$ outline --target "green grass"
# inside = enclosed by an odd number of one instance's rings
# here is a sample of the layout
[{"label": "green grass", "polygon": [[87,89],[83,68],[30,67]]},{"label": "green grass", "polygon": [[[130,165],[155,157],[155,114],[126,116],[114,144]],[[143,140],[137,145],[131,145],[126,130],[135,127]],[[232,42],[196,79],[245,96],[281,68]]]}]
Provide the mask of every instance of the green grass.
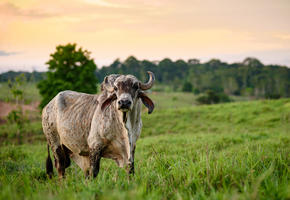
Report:
[{"label": "green grass", "polygon": [[37,141],[31,144],[1,146],[0,152],[0,199],[290,199],[289,175],[290,157],[290,99],[253,101],[205,106],[191,106],[191,103],[184,98],[175,100],[170,95],[156,96],[152,94],[151,98],[164,107],[157,107],[155,112],[149,116],[144,109],[143,118],[143,129],[142,136],[137,143],[135,168],[136,172],[135,176],[129,180],[124,169],[119,169],[112,160],[102,159],[99,176],[93,180],[85,179],[80,169],[74,164],[68,168],[66,179],[60,180],[56,177],[51,180],[47,179],[45,173],[46,143]]},{"label": "green grass", "polygon": [[166,134],[193,134],[200,133],[204,134],[208,133],[225,134],[230,134],[234,133],[241,134],[248,134],[265,133],[270,134],[278,132],[290,133],[290,99],[283,99],[279,100],[271,100],[251,101],[231,103],[206,106],[196,106],[177,109],[170,109],[160,110],[150,115],[143,114],[144,123],[142,136]]},{"label": "green grass", "polygon": [[189,107],[195,105],[196,105],[195,98],[197,97],[192,93],[172,92],[171,93],[161,92],[153,92],[148,94],[148,96],[154,101],[156,110],[162,110],[167,109],[182,108]]},{"label": "green grass", "polygon": [[[40,101],[41,99],[41,97],[38,91],[37,87],[35,83],[26,83],[20,88],[23,90],[24,94],[25,103],[28,104],[32,102]],[[9,86],[8,88],[8,83],[0,83],[0,101],[9,101],[14,98],[11,92]]]},{"label": "green grass", "polygon": [[[156,108],[159,109],[175,108],[186,107],[191,106],[196,104],[195,101],[195,95],[192,93],[172,92],[166,93],[168,92],[152,92],[148,94],[150,95],[156,104]],[[25,103],[38,102],[42,99],[37,88],[36,83],[26,83],[20,88],[23,90],[24,94]],[[0,101],[8,101],[12,99],[13,99],[12,93],[11,93],[7,83],[0,83]]]},{"label": "green grass", "polygon": [[289,176],[289,139],[282,135],[264,137],[254,140],[249,140],[244,137],[234,135],[198,134],[196,135],[188,135],[160,136],[144,138],[138,142],[138,150],[136,154],[136,176],[129,180],[124,170],[117,168],[114,162],[103,159],[99,176],[94,180],[86,180],[78,168],[74,165],[68,169],[66,180],[60,181],[56,178],[47,181],[44,170],[45,145],[26,145],[1,149],[1,160],[0,180],[3,184],[1,188],[1,199],[92,199],[97,197],[107,199],[133,199],[140,198],[153,199],[182,198],[186,199],[193,198],[227,199],[234,197],[245,199],[285,199],[289,197],[287,191]]},{"label": "green grass", "polygon": [[[44,141],[45,139],[42,129],[41,123],[38,119],[38,121],[33,121],[29,123],[25,123],[24,126],[23,131],[21,134],[23,142],[32,142],[40,140]],[[0,125],[0,146],[2,145],[6,145],[16,143],[18,142],[16,137],[17,135],[17,128],[16,124],[7,124]]]},{"label": "green grass", "polygon": [[[195,95],[188,93],[171,93],[157,92],[159,93],[154,92],[154,93],[147,94],[152,98],[155,103],[155,109],[154,113],[156,113],[163,110],[177,108],[184,108],[189,107],[195,104]],[[28,118],[33,118],[30,123],[26,124],[23,132],[22,133],[24,141],[31,141],[35,139],[39,140],[40,138],[44,139],[42,132],[42,130],[40,118],[40,114],[35,112],[30,112],[25,115],[29,115]],[[6,124],[2,124],[0,127],[0,145],[3,144],[15,143],[16,142],[15,138],[17,130],[16,125]],[[27,90],[34,93],[34,100],[38,100],[40,98],[38,93],[35,93],[36,86],[32,84],[27,86]],[[144,106],[144,114],[147,112]],[[1,96],[0,99],[1,101]],[[30,100],[25,100],[28,101]]]}]

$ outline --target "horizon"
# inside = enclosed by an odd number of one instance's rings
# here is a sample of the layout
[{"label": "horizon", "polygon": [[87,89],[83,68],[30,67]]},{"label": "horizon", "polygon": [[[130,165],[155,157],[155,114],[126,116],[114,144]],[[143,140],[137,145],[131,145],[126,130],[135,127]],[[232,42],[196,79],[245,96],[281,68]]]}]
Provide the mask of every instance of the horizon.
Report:
[{"label": "horizon", "polygon": [[33,0],[17,1],[5,0],[0,3],[0,73],[11,70],[18,71],[47,71],[46,63],[49,59],[50,54],[54,52],[57,45],[63,45],[76,42],[77,46],[92,52],[91,56],[94,60],[98,68],[109,65],[116,59],[124,60],[132,55],[140,60],[148,60],[153,61],[168,58],[175,60],[181,59],[186,61],[193,58],[206,62],[211,59],[218,59],[226,63],[242,62],[247,56],[256,58],[266,65],[271,64],[283,65],[289,68],[290,64],[290,12],[290,2],[286,0],[279,0],[274,2],[257,0],[253,1],[248,0],[236,2],[228,0],[214,1],[184,0],[177,2],[165,0],[161,2],[133,0],[45,0],[41,1]]},{"label": "horizon", "polygon": [[[30,70],[28,69],[22,70],[24,69],[12,69],[2,70],[0,67],[0,74],[5,73],[10,71],[19,72],[34,72],[32,71],[41,72],[46,72],[48,71],[48,67],[46,70],[38,70],[37,67],[33,66],[32,66]],[[203,60],[196,58],[189,58],[191,59],[195,59],[199,60],[201,64],[203,64],[208,62],[211,60],[215,59],[219,60],[224,63],[231,64],[243,63],[243,61],[247,58],[252,58],[257,59],[256,57],[245,57],[244,59],[236,62],[228,62],[217,58],[213,58],[206,60],[203,61]],[[182,59],[176,59],[174,60],[168,57],[166,57],[160,60],[139,59],[136,56],[131,55],[131,56],[128,56],[126,59],[130,57],[134,57],[139,61],[142,61],[147,60],[153,63],[162,61],[164,59],[169,59],[173,62],[175,62],[179,60],[184,60],[182,61],[188,62],[189,59],[186,60]],[[262,62],[262,61],[258,59],[261,63],[265,66],[270,65],[278,65],[281,67],[285,67],[290,68],[290,66],[278,64],[272,63],[266,64]],[[109,64],[100,66],[96,64],[97,65],[97,69],[100,69],[104,67],[109,67],[110,64],[112,64],[116,59],[118,59],[120,58],[117,58],[113,60],[111,61],[113,62],[109,63]],[[120,63],[125,61],[125,59],[123,60],[120,59]]]}]

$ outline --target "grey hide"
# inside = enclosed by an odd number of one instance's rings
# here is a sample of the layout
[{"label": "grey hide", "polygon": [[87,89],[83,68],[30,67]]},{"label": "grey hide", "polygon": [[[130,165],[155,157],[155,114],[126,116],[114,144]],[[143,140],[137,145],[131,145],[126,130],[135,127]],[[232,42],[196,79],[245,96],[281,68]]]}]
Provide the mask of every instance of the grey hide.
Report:
[{"label": "grey hide", "polygon": [[[134,153],[136,142],[140,135],[142,126],[141,111],[142,102],[147,106],[143,99],[139,98],[138,92],[144,94],[139,87],[134,91],[130,86],[141,84],[133,75],[122,75],[114,74],[106,77],[106,83],[102,83],[102,92],[98,95],[93,95],[71,91],[65,91],[61,92],[48,103],[43,110],[42,115],[42,122],[43,130],[55,159],[55,166],[60,177],[64,176],[64,171],[66,167],[66,160],[72,159],[84,172],[86,176],[90,174],[95,177],[98,172],[101,157],[113,159],[121,167],[128,166],[130,173],[134,173]],[[133,103],[126,113],[118,107],[118,101],[123,98],[129,99]],[[116,94],[116,98],[103,110],[101,105],[111,96]],[[103,84],[107,84],[112,87],[119,87],[118,92],[107,91]],[[148,72],[151,77],[150,80],[154,82],[154,75]],[[145,95],[151,102],[154,109],[152,101]]]}]

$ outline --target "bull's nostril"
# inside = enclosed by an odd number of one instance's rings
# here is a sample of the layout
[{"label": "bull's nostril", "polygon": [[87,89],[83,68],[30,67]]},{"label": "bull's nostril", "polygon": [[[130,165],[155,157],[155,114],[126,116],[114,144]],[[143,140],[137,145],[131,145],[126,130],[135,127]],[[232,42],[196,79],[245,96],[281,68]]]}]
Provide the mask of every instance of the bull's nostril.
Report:
[{"label": "bull's nostril", "polygon": [[131,105],[131,101],[127,100],[126,105],[129,106]]},{"label": "bull's nostril", "polygon": [[127,108],[131,106],[132,102],[129,100],[121,100],[119,101],[118,102],[119,106]]},{"label": "bull's nostril", "polygon": [[124,106],[130,106],[131,102],[128,100],[123,100],[123,102],[122,102]]}]

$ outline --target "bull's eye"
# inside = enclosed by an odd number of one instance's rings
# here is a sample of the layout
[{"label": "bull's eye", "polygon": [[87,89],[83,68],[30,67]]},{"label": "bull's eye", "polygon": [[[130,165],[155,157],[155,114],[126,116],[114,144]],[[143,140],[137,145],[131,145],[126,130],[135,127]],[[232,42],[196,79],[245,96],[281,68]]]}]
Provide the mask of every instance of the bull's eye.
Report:
[{"label": "bull's eye", "polygon": [[137,90],[139,87],[137,83],[136,82],[133,86],[133,89]]},{"label": "bull's eye", "polygon": [[115,86],[114,85],[114,90],[117,91],[119,89]]}]

